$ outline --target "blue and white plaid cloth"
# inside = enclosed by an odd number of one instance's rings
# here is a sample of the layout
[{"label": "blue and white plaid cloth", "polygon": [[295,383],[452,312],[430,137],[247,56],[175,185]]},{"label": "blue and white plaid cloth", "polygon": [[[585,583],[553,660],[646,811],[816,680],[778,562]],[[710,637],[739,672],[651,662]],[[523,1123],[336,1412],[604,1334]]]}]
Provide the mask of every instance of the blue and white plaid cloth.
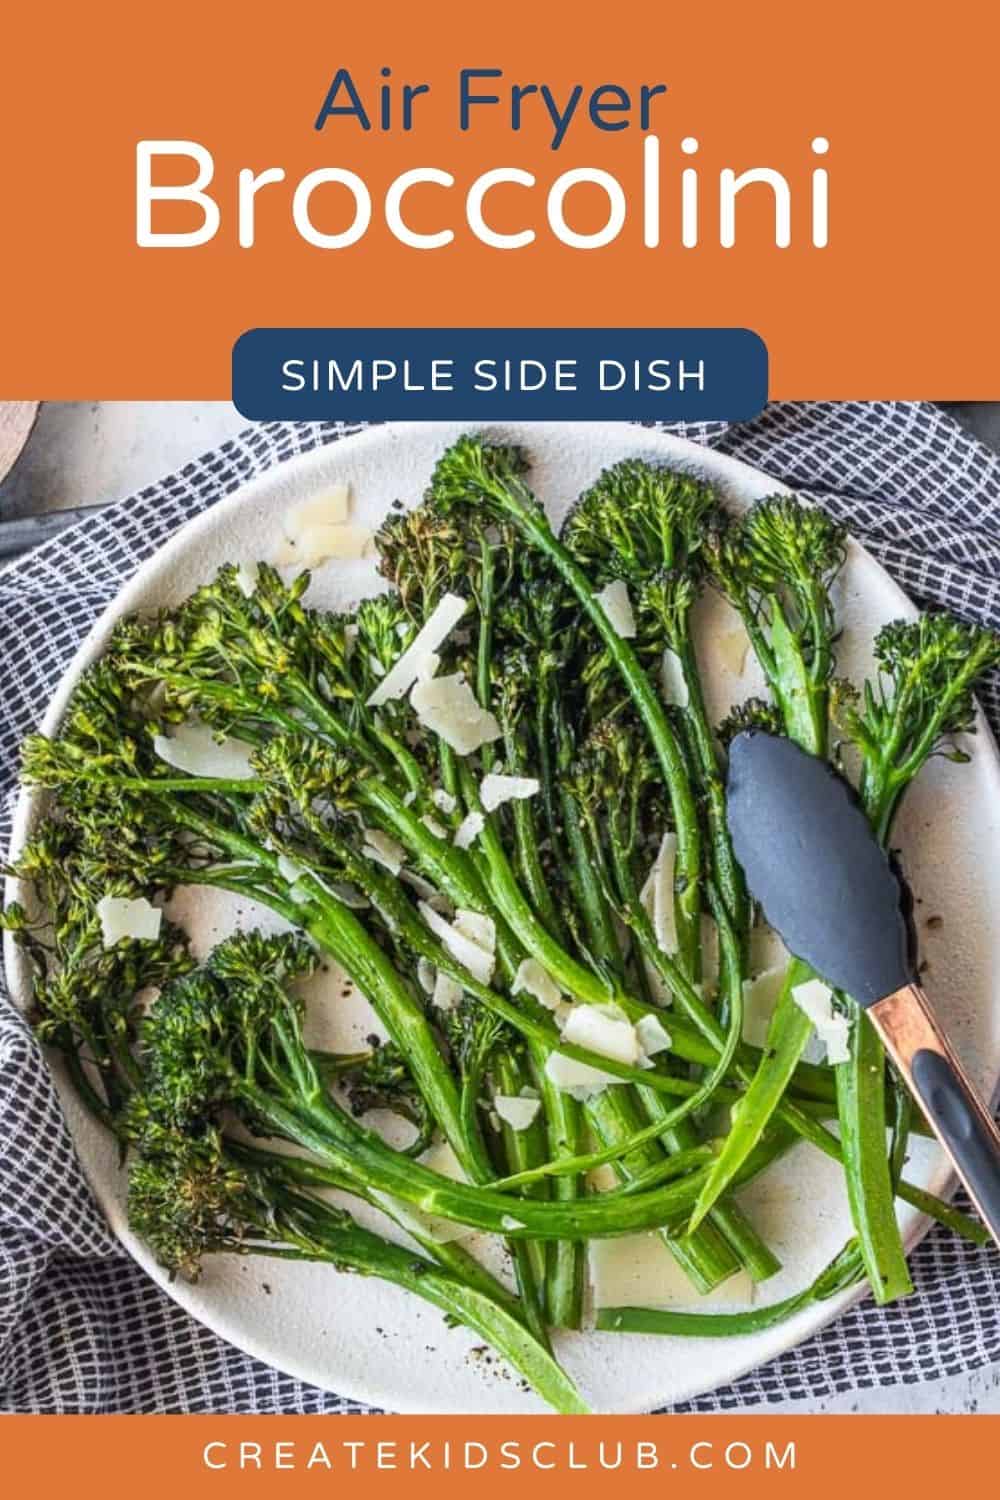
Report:
[{"label": "blue and white plaid cloth", "polygon": [[[100,1217],[79,1167],[43,1057],[23,1021],[0,990],[0,1408],[8,1412],[92,1412],[341,1413],[361,1409],[341,1397],[300,1383],[248,1357],[190,1319],[125,1256]],[[775,404],[750,424],[689,429],[687,435],[750,462],[813,498],[849,525],[913,598],[1000,628],[1000,461],[938,409],[924,404]],[[15,797],[17,753],[22,736],[36,726],[60,676],[92,621],[138,567],[186,520],[274,464],[346,434],[341,425],[262,425],[88,520],[0,573],[0,797],[0,849],[6,849]],[[1000,1261],[935,1228],[911,1258],[917,1295],[889,1309],[860,1304],[824,1332],[731,1386],[701,1397],[685,1409],[716,1411],[766,1400],[822,1397],[837,1391],[932,1379],[1000,1360]],[[994,681],[983,696],[994,729],[1000,728],[1000,691]]]}]

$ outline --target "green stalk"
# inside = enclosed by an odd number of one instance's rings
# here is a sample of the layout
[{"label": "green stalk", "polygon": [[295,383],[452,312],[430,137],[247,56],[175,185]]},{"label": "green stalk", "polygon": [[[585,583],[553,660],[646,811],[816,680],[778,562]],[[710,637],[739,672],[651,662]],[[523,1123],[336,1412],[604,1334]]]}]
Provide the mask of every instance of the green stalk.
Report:
[{"label": "green stalk", "polygon": [[424,1014],[389,959],[352,912],[329,896],[315,877],[307,875],[299,882],[316,901],[323,897],[323,914],[316,924],[324,945],[370,1002],[392,1038],[407,1059],[422,1094],[467,1175],[490,1175],[489,1166],[477,1142],[470,1140],[462,1115],[460,1095]]},{"label": "green stalk", "polygon": [[492,475],[483,463],[476,474],[476,483],[501,509],[529,542],[545,555],[574,594],[597,631],[625,685],[648,732],[665,778],[678,838],[678,867],[682,883],[677,899],[677,925],[681,950],[689,969],[697,974],[700,931],[701,830],[684,757],[661,701],[632,645],[620,636],[604,613],[588,576],[554,534],[539,504],[520,480],[512,475],[505,480]]},{"label": "green stalk", "polygon": [[[587,1114],[596,1136],[605,1146],[604,1152],[590,1153],[591,1159],[606,1159],[613,1165],[620,1182],[627,1185],[669,1165],[673,1159],[664,1156],[658,1137],[642,1139],[641,1119],[636,1102],[619,1088],[608,1088],[587,1103]],[[664,1246],[700,1294],[706,1294],[734,1274],[739,1267],[735,1254],[719,1231],[707,1224],[699,1235],[680,1238],[667,1226],[660,1230]]]},{"label": "green stalk", "polygon": [[826,1300],[860,1280],[863,1273],[861,1257],[852,1241],[809,1287],[774,1304],[741,1312],[723,1313],[689,1313],[637,1307],[603,1307],[597,1311],[596,1326],[597,1330],[686,1337],[718,1338],[753,1335],[776,1326],[817,1302]]},{"label": "green stalk", "polygon": [[746,1158],[761,1138],[782,1100],[802,1051],[812,1032],[812,1023],[791,996],[792,987],[809,977],[812,971],[794,959],[788,969],[768,1028],[764,1051],[764,1060],[755,1072],[745,1095],[733,1113],[732,1126],[700,1196],[691,1220],[691,1230],[695,1229],[730,1185]]},{"label": "green stalk", "polygon": [[[578,1248],[569,1242],[513,1242],[512,1247],[520,1286],[533,1323],[540,1324],[546,1346],[548,1338],[543,1302],[549,1305],[557,1298],[561,1319],[578,1318],[582,1302],[582,1282],[569,1289],[567,1296],[566,1275],[579,1264]],[[477,647],[477,694],[480,705],[488,710],[491,706],[496,583],[494,551],[482,535],[480,541],[479,629]],[[553,1090],[542,1094],[542,1115],[525,1130],[516,1132],[504,1123],[502,1130],[504,1153],[508,1168],[526,1169],[545,1159],[547,1144],[558,1150],[561,1143],[547,1112]],[[496,1079],[505,1093],[516,1096],[527,1083],[528,1074],[520,1060],[499,1050],[495,1062]],[[492,745],[485,745],[482,752],[482,769],[489,772],[495,759]],[[549,1266],[559,1272],[561,1285],[558,1291],[549,1286]],[[538,1183],[530,1192],[543,1200],[548,1197],[548,1184]],[[528,871],[537,886],[541,871]],[[563,1201],[571,1201],[576,1193],[563,1191]],[[535,1050],[536,1071],[545,1067]],[[462,785],[462,775],[456,766],[456,783]],[[563,1123],[568,1123],[568,1112],[562,1111]],[[507,968],[511,970],[514,962],[508,955]],[[523,803],[515,804],[525,812]]]},{"label": "green stalk", "polygon": [[502,1354],[552,1408],[564,1414],[586,1414],[589,1409],[574,1384],[548,1352],[502,1304],[414,1252],[392,1244],[355,1224],[345,1228],[331,1213],[328,1224],[321,1229],[322,1255],[310,1247],[302,1252],[305,1259],[327,1259],[331,1264],[393,1283],[422,1298],[471,1329]]},{"label": "green stalk", "polygon": [[[523,1301],[538,1317],[529,1314],[534,1331],[536,1323],[541,1327],[543,1340],[547,1345],[548,1337],[542,1308],[547,1269],[547,1247],[542,1241],[513,1241],[513,1249]],[[546,1159],[546,1133],[544,1120],[537,1118],[526,1130],[515,1131],[504,1123],[501,1128],[504,1159],[509,1171],[517,1172],[532,1168]],[[517,1097],[528,1081],[528,1074],[521,1062],[501,1045],[495,1049],[489,1065],[497,1092]],[[530,1196],[541,1203],[548,1199],[547,1183],[540,1182],[529,1188]],[[530,1296],[524,1296],[526,1287]]]},{"label": "green stalk", "polygon": [[393,1213],[394,1205],[388,1198],[378,1202],[368,1195],[362,1182],[338,1175],[306,1157],[281,1154],[242,1142],[226,1140],[227,1153],[240,1162],[256,1168],[263,1169],[289,1183],[315,1189],[334,1187],[360,1198],[388,1216],[446,1270],[506,1309],[509,1314],[524,1323],[525,1313],[517,1297],[487,1271],[475,1257],[457,1240],[442,1242],[425,1233],[411,1215]]},{"label": "green stalk", "polygon": [[913,1290],[895,1213],[893,1176],[886,1146],[886,1064],[883,1046],[865,1012],[856,1008],[849,1044],[850,1058],[835,1069],[838,1087],[838,1112],[850,1208],[865,1267],[875,1300],[882,1305],[905,1296]]},{"label": "green stalk", "polygon": [[735,857],[728,825],[725,794],[719,752],[709,722],[694,647],[689,628],[689,619],[686,615],[682,632],[674,634],[670,644],[680,662],[689,700],[682,715],[688,727],[706,801],[714,878],[730,918],[740,938],[740,948],[745,948],[749,938],[750,904],[743,873]]},{"label": "green stalk", "polygon": [[[581,1241],[558,1240],[549,1244],[545,1282],[548,1320],[555,1327],[579,1329],[582,1321],[586,1247]],[[558,1162],[578,1154],[583,1142],[583,1120],[581,1108],[573,1098],[553,1085],[545,1073],[546,1051],[535,1044],[530,1047],[536,1086],[542,1098],[548,1136],[550,1160]],[[561,1203],[574,1203],[583,1194],[584,1186],[579,1174],[563,1174],[552,1180],[552,1196]]]},{"label": "green stalk", "polygon": [[[761,1138],[784,1097],[814,1027],[795,1002],[791,991],[810,977],[811,970],[794,958],[788,968],[768,1029],[764,1050],[737,1116],[692,1217],[691,1226],[694,1230],[738,1173],[740,1166]],[[766,643],[756,621],[750,635],[780,707],[788,735],[811,755],[826,755],[828,699],[827,673],[820,658],[807,667],[799,641],[789,627],[780,599],[772,594],[767,600],[770,634]],[[826,633],[820,628],[813,642],[814,652],[820,652]]]},{"label": "green stalk", "polygon": [[[639,1089],[648,1114],[666,1133],[663,1138],[670,1151],[684,1151],[696,1146],[699,1140],[689,1118],[713,1097],[733,1064],[741,1038],[743,1014],[742,968],[737,938],[723,901],[709,888],[719,927],[723,979],[727,987],[727,1030],[705,1076],[681,1106],[669,1111],[660,1095],[647,1086]],[[712,1207],[712,1223],[722,1233],[754,1280],[761,1281],[776,1273],[781,1265],[735,1203],[717,1202]],[[638,926],[637,938],[650,939],[647,915],[642,907],[627,839],[620,814],[609,817],[609,841],[612,867],[621,902]],[[695,1237],[702,1232],[704,1224],[692,1229]]]},{"label": "green stalk", "polygon": [[[302,1104],[293,1109],[250,1082],[237,1081],[240,1093],[275,1133],[308,1150],[342,1177],[362,1182],[369,1192],[386,1193],[425,1212],[510,1238],[581,1239],[618,1236],[680,1222],[696,1199],[704,1173],[697,1173],[635,1197],[603,1201],[601,1195],[570,1204],[511,1197],[491,1189],[458,1183],[393,1150],[377,1135],[346,1115],[329,1099],[317,1099],[304,1114]],[[770,1163],[777,1148],[766,1143],[747,1161],[740,1181],[748,1181]]]},{"label": "green stalk", "polygon": [[[592,841],[589,845],[576,802],[564,789],[561,793],[562,826],[568,854],[567,877],[583,915],[593,956],[607,973],[621,973],[622,966],[617,934],[598,874]],[[663,1124],[662,1113],[657,1110],[658,1096],[648,1088],[637,1089],[638,1101],[654,1099],[653,1111],[662,1127],[657,1137],[635,1144],[641,1132],[641,1117],[636,1103],[618,1090],[606,1090],[588,1103],[587,1114],[601,1141],[618,1149],[618,1153],[612,1160],[618,1177],[626,1183],[660,1164],[663,1158],[663,1137],[672,1123]],[[706,1294],[735,1272],[738,1263],[720,1233],[707,1225],[705,1232],[681,1242],[666,1232],[662,1236],[667,1250],[699,1291]],[[697,1104],[680,1105],[693,1110]]]}]

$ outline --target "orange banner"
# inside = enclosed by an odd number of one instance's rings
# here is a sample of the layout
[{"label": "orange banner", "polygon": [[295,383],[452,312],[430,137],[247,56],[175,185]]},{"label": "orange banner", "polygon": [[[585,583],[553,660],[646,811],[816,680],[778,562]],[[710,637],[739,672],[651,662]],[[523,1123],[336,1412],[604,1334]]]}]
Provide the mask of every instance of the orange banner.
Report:
[{"label": "orange banner", "polygon": [[779,1495],[831,1500],[853,1484],[869,1493],[884,1485],[930,1494],[965,1483],[987,1482],[994,1469],[1000,1417],[801,1417],[728,1415],[714,1417],[511,1419],[499,1418],[125,1417],[6,1418],[0,1427],[7,1492],[101,1496],[101,1500],[134,1500],[137,1491],[149,1500],[270,1494],[405,1494],[409,1500],[466,1500],[472,1489],[483,1500],[516,1493],[520,1500],[571,1492],[581,1500],[611,1493],[746,1500]]},{"label": "orange banner", "polygon": [[4,167],[2,397],[217,398],[229,395],[231,345],[250,326],[747,326],[770,346],[773,397],[1000,397],[993,160],[999,8],[981,5],[927,19],[899,0],[808,9],[795,0],[678,6],[627,1],[603,9],[532,3],[335,6],[308,0],[292,7],[177,1],[162,9],[113,3],[7,7],[1,111]]}]

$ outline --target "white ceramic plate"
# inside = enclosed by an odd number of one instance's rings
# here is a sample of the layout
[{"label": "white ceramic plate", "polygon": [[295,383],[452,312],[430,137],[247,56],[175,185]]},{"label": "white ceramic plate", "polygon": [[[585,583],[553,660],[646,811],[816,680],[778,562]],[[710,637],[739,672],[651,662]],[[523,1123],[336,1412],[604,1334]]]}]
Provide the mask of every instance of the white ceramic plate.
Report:
[{"label": "white ceramic plate", "polygon": [[[515,1377],[476,1354],[472,1335],[445,1327],[439,1314],[391,1286],[318,1268],[216,1256],[197,1285],[169,1281],[127,1229],[116,1151],[58,1077],[83,1167],[117,1235],[149,1274],[191,1314],[240,1348],[286,1372],[359,1401],[401,1412],[532,1412],[540,1405]],[[1000,1008],[996,1005],[1000,896],[1000,762],[982,719],[971,766],[932,762],[906,803],[897,833],[917,895],[929,989],[977,1083],[991,1089],[1000,1068]],[[140,570],[97,624],[65,676],[45,717],[44,730],[55,731],[80,670],[98,655],[113,624],[124,612],[178,602],[224,560],[253,560],[273,554],[286,506],[344,480],[353,487],[356,519],[375,526],[396,497],[413,503],[422,493],[440,450],[462,429],[455,424],[378,427],[282,465],[195,519]],[[740,1340],[674,1340],[592,1333],[557,1336],[558,1352],[598,1412],[643,1412],[717,1386],[784,1351],[841,1312],[857,1293],[847,1294],[766,1333]],[[490,429],[490,434],[525,445],[533,459],[532,483],[556,519],[603,467],[626,456],[643,456],[693,471],[713,481],[737,509],[778,488],[768,477],[734,460],[668,436],[621,424],[538,424]],[[787,1267],[757,1294],[770,1303],[806,1283],[851,1234],[840,1168],[802,1146],[741,1195],[751,1216]],[[839,668],[855,678],[869,669],[871,637],[883,621],[914,612],[899,590],[862,548],[852,546],[839,593],[843,632]],[[703,604],[702,632],[711,711],[718,716],[761,684],[752,667],[741,676],[730,638],[736,617],[712,597]],[[262,915],[203,889],[194,901],[179,895],[174,908],[204,951],[239,922],[261,922]],[[330,563],[316,575],[309,601],[340,608],[378,587],[372,563]],[[329,1041],[348,1050],[372,1026],[362,1002],[338,1003],[335,979],[331,979]],[[925,1142],[915,1142],[908,1172],[935,1191],[947,1191],[951,1180],[941,1154]],[[35,797],[23,795],[16,818],[15,848],[43,810]],[[15,995],[26,1002],[29,982],[21,955],[9,945],[6,957]],[[915,1243],[926,1223],[909,1209],[901,1217],[908,1243]]]}]

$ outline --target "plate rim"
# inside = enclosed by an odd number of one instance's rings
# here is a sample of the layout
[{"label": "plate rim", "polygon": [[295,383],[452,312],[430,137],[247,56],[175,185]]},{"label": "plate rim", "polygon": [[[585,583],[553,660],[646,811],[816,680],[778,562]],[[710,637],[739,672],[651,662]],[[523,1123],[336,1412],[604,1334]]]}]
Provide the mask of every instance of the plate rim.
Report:
[{"label": "plate rim", "polygon": [[[633,428],[638,444],[661,450],[664,460],[678,467],[703,469],[708,456],[714,482],[765,482],[771,493],[795,493],[793,488],[757,466],[682,435],[626,422],[408,422],[375,424],[352,431],[270,466],[189,518],[131,574],[93,622],[62,673],[37,728],[50,735],[60,723],[78,677],[106,639],[113,624],[137,604],[151,577],[170,565],[174,555],[186,552],[193,541],[284,479],[308,483],[311,470],[322,470],[329,456],[404,440],[417,433],[497,432],[581,429],[594,436]],[[253,1335],[250,1324],[234,1325],[199,1304],[196,1310],[184,1295],[186,1284],[173,1280],[128,1228],[106,1185],[94,1180],[82,1154],[76,1155],[82,1172],[116,1240],[147,1275],[193,1319],[236,1348],[276,1370],[349,1401],[386,1410],[384,1396],[362,1378],[336,1389],[308,1363],[284,1358],[279,1366]],[[863,1282],[771,1329],[773,1348],[737,1361],[725,1379],[707,1385],[695,1377],[669,1396],[638,1406],[609,1405],[601,1414],[649,1414],[666,1401],[674,1407],[743,1377],[823,1331],[869,1293]],[[11,827],[10,858],[19,854],[45,799],[40,791],[20,786]],[[11,933],[3,933],[3,961],[13,1004],[24,1013],[28,965]],[[864,544],[849,535],[848,549],[876,571],[901,612],[912,618],[920,611]],[[1000,798],[1000,750],[978,700],[976,706],[976,742],[985,749]],[[461,1415],[454,1405],[405,1404],[394,1399],[390,1409],[401,1414]],[[908,1257],[933,1224],[927,1215],[915,1215],[902,1237]],[[943,1162],[930,1190],[948,1197],[956,1185],[956,1174]],[[70,1087],[58,1057],[46,1050],[45,1059],[56,1080],[60,1099]],[[10,875],[4,881],[4,904],[17,897],[20,883]],[[993,1088],[1000,1086],[999,1064]]]}]

